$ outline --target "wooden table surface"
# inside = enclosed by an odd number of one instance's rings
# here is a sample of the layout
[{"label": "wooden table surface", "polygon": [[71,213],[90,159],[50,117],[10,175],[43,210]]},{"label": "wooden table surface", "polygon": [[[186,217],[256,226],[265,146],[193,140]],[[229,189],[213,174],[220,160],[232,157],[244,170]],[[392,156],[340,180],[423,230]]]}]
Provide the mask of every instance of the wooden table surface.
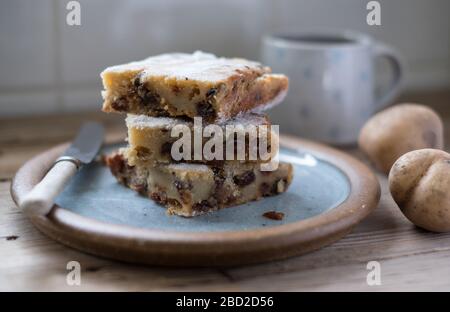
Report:
[{"label": "wooden table surface", "polygon": [[[125,137],[125,127],[121,116],[92,113],[78,115],[0,120],[0,291],[22,290],[27,291],[189,291],[335,291],[375,291],[450,290],[450,233],[442,234],[429,233],[415,227],[403,217],[388,191],[386,177],[378,173],[382,191],[381,200],[376,210],[343,239],[318,251],[302,256],[264,264],[230,268],[205,268],[199,269],[148,267],[121,263],[85,254],[56,243],[36,230],[11,200],[9,191],[11,179],[18,168],[28,159],[36,154],[73,137],[81,123],[88,119],[102,121],[108,129],[107,140],[112,141]],[[440,113],[445,123],[446,131],[446,150],[450,145],[450,90],[401,96],[401,101],[413,101],[428,104]],[[66,283],[67,263],[74,260],[81,264],[81,286],[70,286]],[[368,286],[366,280],[369,271],[366,266],[369,261],[379,261],[381,270],[381,286]],[[357,149],[346,149],[350,153],[363,160]]]}]

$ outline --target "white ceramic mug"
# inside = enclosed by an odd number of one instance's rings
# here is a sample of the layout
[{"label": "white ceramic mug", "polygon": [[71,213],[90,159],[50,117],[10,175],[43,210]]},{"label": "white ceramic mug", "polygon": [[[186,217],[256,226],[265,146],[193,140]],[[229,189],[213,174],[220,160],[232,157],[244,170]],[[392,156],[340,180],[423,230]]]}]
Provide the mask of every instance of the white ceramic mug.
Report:
[{"label": "white ceramic mug", "polygon": [[[280,132],[285,132],[328,143],[342,145],[355,143],[360,129],[370,116],[391,102],[398,92],[402,77],[402,70],[401,61],[397,53],[386,45],[373,41],[370,37],[352,32],[345,31],[337,33],[321,32],[274,35],[263,38],[262,59],[263,63],[272,67],[273,71],[286,74],[290,80],[289,91],[285,101],[280,105],[269,112],[273,124],[280,124]],[[374,94],[374,60],[379,57],[386,58],[392,66],[393,78],[389,88],[383,96],[376,98]]]}]

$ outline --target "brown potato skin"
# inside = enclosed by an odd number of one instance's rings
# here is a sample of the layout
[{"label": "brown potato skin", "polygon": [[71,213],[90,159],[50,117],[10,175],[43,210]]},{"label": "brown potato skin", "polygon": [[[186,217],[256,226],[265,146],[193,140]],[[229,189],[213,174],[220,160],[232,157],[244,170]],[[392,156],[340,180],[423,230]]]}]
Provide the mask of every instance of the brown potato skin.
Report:
[{"label": "brown potato skin", "polygon": [[409,152],[404,155],[397,160],[392,167],[389,174],[389,187],[393,198],[398,205],[402,212],[411,222],[420,227],[433,232],[446,232],[450,231],[450,154],[440,150],[432,149],[422,149]]},{"label": "brown potato skin", "polygon": [[443,126],[441,118],[431,109],[423,105],[417,104],[404,103],[393,106],[378,113],[368,120],[361,130],[359,135],[358,144],[360,148],[368,157],[378,170],[387,174],[396,160],[404,154],[410,151],[426,148],[443,149]]}]

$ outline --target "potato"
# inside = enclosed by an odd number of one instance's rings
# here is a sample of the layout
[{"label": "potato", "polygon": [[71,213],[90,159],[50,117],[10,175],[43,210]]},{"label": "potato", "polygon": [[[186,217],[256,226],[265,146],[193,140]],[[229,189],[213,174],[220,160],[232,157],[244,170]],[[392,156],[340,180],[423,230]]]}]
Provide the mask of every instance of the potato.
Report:
[{"label": "potato", "polygon": [[377,169],[387,174],[394,163],[399,157],[408,152],[419,149],[428,148],[443,149],[443,126],[440,117],[431,109],[425,106],[417,104],[400,104],[384,110],[370,118],[360,132],[358,143],[360,148],[368,157]]},{"label": "potato", "polygon": [[450,154],[436,149],[422,149],[410,152],[399,158],[394,164],[389,174],[389,186],[392,196],[404,215],[412,222],[416,225],[427,230],[437,232],[445,232],[450,231]]}]

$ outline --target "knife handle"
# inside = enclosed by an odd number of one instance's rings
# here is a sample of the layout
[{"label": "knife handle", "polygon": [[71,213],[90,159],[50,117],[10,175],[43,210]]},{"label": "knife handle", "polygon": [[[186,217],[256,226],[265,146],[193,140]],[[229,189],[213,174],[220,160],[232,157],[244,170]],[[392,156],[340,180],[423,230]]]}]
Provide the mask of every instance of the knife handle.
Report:
[{"label": "knife handle", "polygon": [[77,173],[78,164],[70,159],[58,159],[53,166],[39,183],[25,196],[20,205],[26,215],[31,216],[45,216],[50,212],[54,204],[54,200],[62,191],[69,180]]}]

